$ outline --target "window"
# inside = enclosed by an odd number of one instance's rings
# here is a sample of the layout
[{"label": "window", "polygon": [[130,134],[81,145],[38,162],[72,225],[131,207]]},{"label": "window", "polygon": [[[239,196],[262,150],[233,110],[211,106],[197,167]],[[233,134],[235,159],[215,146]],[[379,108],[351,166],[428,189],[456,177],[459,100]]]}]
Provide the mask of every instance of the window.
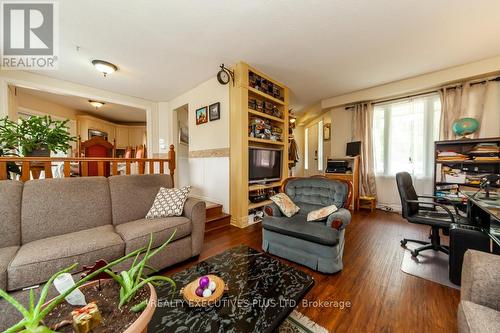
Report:
[{"label": "window", "polygon": [[305,170],[308,170],[309,166],[308,160],[309,154],[309,129],[307,128],[305,129],[304,142],[304,166]]},{"label": "window", "polygon": [[432,175],[433,169],[433,153],[434,141],[438,140],[439,134],[439,125],[441,110],[440,96],[433,93],[425,96],[408,99],[403,99],[387,103],[375,105],[373,123],[373,140],[375,168],[376,174],[390,176],[402,171],[406,171],[416,176],[427,177]]},{"label": "window", "polygon": [[318,154],[317,158],[318,162],[318,170],[321,171],[323,170],[323,120],[322,120],[318,122]]}]

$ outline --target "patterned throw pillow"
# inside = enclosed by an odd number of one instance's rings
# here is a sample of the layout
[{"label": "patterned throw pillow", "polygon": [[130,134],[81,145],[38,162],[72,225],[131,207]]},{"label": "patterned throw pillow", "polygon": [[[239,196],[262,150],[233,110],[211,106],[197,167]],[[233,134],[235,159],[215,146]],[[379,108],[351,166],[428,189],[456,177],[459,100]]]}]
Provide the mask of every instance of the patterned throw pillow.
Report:
[{"label": "patterned throw pillow", "polygon": [[337,206],[335,205],[329,205],[331,206],[324,207],[320,209],[309,212],[307,216],[307,221],[320,221],[325,219],[330,215],[338,210]]},{"label": "patterned throw pillow", "polygon": [[146,216],[146,219],[151,219],[168,217],[175,216],[180,216],[182,215],[185,202],[186,201],[190,190],[190,185],[179,189],[177,188],[160,188],[160,189],[156,196],[153,204]]},{"label": "patterned throw pillow", "polygon": [[291,199],[284,193],[280,193],[271,197],[270,200],[271,200],[277,205],[280,210],[285,216],[290,217],[296,214],[300,209],[297,205],[295,205]]}]

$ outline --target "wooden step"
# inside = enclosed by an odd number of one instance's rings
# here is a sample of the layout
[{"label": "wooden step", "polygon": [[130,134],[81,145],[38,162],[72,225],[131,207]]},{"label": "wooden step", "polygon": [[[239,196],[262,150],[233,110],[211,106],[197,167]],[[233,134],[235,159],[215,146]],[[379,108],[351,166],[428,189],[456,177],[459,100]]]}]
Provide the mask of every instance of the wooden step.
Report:
[{"label": "wooden step", "polygon": [[212,217],[212,218],[206,220],[205,231],[205,233],[224,228],[230,225],[230,223],[231,215],[225,213],[221,213],[220,215]]},{"label": "wooden step", "polygon": [[223,212],[222,209],[224,207],[220,204],[206,201],[206,218],[205,233],[209,232],[223,228],[224,228],[230,225],[230,215]]},{"label": "wooden step", "polygon": [[223,213],[222,208],[223,206],[220,204],[209,202],[207,200],[206,205],[206,216],[207,220],[212,218],[218,216]]}]

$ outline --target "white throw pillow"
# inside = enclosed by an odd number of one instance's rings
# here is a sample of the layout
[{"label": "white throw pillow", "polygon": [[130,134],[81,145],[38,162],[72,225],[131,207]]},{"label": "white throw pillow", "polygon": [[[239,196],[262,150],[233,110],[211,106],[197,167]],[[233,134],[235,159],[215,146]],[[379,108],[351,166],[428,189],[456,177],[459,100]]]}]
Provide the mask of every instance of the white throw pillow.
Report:
[{"label": "white throw pillow", "polygon": [[168,217],[175,216],[181,216],[183,212],[184,205],[190,191],[190,185],[182,188],[160,188],[156,196],[152,206],[146,216],[146,219],[151,219]]},{"label": "white throw pillow", "polygon": [[283,214],[287,217],[290,217],[296,214],[300,209],[297,205],[295,205],[291,199],[284,193],[278,193],[270,198],[278,207]]},{"label": "white throw pillow", "polygon": [[320,221],[325,219],[330,215],[338,210],[337,206],[335,205],[329,205],[331,206],[324,207],[320,209],[309,212],[307,216],[307,221]]}]

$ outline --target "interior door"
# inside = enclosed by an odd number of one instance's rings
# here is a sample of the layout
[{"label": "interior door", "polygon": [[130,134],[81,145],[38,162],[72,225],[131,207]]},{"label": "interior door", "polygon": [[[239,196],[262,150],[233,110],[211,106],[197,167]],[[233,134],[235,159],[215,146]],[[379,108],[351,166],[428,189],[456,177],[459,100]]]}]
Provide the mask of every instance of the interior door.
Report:
[{"label": "interior door", "polygon": [[318,167],[318,124],[314,124],[307,128],[307,157],[306,155],[308,168],[304,170],[305,176],[310,176],[319,174]]}]

